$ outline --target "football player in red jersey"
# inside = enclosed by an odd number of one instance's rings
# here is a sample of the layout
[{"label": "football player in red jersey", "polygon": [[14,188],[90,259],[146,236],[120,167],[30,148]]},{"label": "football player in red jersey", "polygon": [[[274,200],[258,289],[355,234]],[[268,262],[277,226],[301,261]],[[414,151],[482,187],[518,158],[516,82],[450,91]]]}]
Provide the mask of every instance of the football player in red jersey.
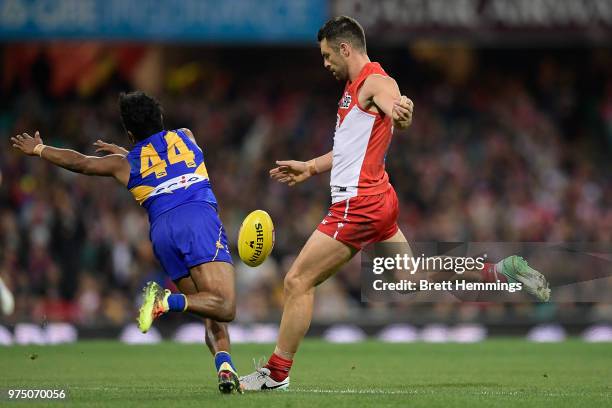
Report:
[{"label": "football player in red jersey", "polygon": [[[366,245],[379,242],[400,243],[408,257],[413,254],[397,223],[399,210],[397,196],[385,170],[385,157],[395,128],[405,129],[412,123],[413,102],[401,93],[397,84],[377,62],[371,62],[367,54],[365,35],[362,26],[351,17],[342,16],[329,20],[317,33],[324,66],[337,80],[346,82],[338,109],[333,148],[331,152],[305,162],[292,160],[279,162],[269,173],[273,179],[292,186],[320,173],[331,171],[330,179],[332,203],[328,213],[307,241],[285,277],[284,284],[285,301],[276,348],[265,366],[257,368],[255,372],[240,379],[245,390],[286,389],[289,385],[289,373],[295,353],[311,322],[315,287],[330,277]],[[538,272],[533,270],[520,257],[512,256],[497,264],[485,263],[482,271],[474,271],[473,280],[481,281],[514,279],[520,271],[533,276],[534,286],[547,283]],[[425,271],[419,271],[420,279],[429,279]],[[541,296],[549,296],[544,290]]]}]

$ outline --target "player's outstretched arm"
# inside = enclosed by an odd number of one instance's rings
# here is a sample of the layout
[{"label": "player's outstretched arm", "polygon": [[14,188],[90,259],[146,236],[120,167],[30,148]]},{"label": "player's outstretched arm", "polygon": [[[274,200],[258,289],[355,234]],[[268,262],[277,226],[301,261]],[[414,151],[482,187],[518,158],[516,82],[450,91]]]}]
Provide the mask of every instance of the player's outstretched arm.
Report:
[{"label": "player's outstretched arm", "polygon": [[366,106],[372,103],[386,115],[392,118],[394,127],[401,129],[409,127],[412,122],[413,108],[413,102],[406,96],[401,94],[398,86],[393,78],[375,74],[368,77],[361,88],[359,95],[360,103]]},{"label": "player's outstretched arm", "polygon": [[332,166],[332,150],[326,154],[310,160],[306,162],[292,160],[280,161],[276,161],[277,167],[270,170],[270,177],[282,183],[286,183],[291,186],[304,181],[313,175],[329,171]]},{"label": "player's outstretched arm", "polygon": [[99,139],[93,144],[96,148],[96,153],[119,154],[125,156],[130,152],[124,148],[113,143],[108,143],[103,141]]},{"label": "player's outstretched arm", "polygon": [[129,179],[130,167],[124,156],[118,154],[114,154],[102,157],[87,156],[73,150],[56,148],[44,145],[42,140],[37,130],[34,137],[26,133],[21,134],[11,138],[13,147],[23,152],[24,154],[33,156],[37,155],[54,164],[74,172],[90,175],[106,176],[115,178],[120,182],[126,185]]}]

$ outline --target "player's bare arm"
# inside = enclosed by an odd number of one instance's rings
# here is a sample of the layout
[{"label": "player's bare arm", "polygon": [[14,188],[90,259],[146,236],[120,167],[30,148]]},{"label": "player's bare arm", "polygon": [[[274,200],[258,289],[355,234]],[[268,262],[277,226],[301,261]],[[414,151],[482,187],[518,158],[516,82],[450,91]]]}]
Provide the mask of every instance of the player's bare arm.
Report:
[{"label": "player's bare arm", "polygon": [[407,97],[401,94],[396,81],[392,78],[376,74],[367,77],[359,93],[359,104],[369,110],[375,110],[383,113],[393,119],[394,127],[401,129],[409,127],[412,121],[413,107],[413,102]]},{"label": "player's bare arm", "polygon": [[125,156],[130,152],[122,146],[119,146],[113,143],[108,143],[103,141],[99,139],[93,144],[96,148],[96,153],[119,154]]},{"label": "player's bare arm", "polygon": [[314,175],[330,171],[332,166],[332,150],[324,155],[315,158],[305,162],[303,161],[290,160],[282,161],[276,161],[277,167],[271,169],[269,173],[271,178],[282,183],[286,183],[291,186],[304,181]]},{"label": "player's bare arm", "polygon": [[88,156],[73,150],[67,149],[62,149],[44,145],[40,134],[37,130],[33,137],[26,133],[21,134],[11,138],[14,147],[27,155],[34,156],[38,156],[56,165],[71,171],[87,175],[95,175],[100,176],[113,177],[126,186],[129,178],[130,168],[128,162],[122,154],[113,154],[103,157]]}]

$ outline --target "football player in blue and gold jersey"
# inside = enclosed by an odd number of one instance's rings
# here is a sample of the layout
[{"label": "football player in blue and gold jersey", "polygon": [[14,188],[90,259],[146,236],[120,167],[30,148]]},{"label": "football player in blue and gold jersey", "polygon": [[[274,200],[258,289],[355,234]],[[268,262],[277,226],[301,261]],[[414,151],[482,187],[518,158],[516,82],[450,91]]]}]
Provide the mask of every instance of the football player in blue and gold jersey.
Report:
[{"label": "football player in blue and gold jersey", "polygon": [[241,392],[240,384],[229,353],[230,345],[227,324],[235,318],[235,296],[234,271],[224,228],[218,215],[218,206],[206,169],[203,152],[188,129],[165,130],[161,106],[156,100],[142,92],[121,93],[119,100],[122,122],[133,147],[130,151],[100,141],[96,142],[97,150],[112,153],[103,157],[87,156],[73,150],[45,146],[37,130],[33,138],[26,133],[12,137],[13,146],[28,155],[38,156],[56,165],[81,174],[113,177],[130,191],[137,202],[147,210],[150,223],[150,237],[154,252],[164,269],[182,293],[174,294],[154,282],[149,282],[143,290],[143,303],[139,312],[138,325],[142,332],[146,332],[157,317],[169,312],[191,312],[202,317],[206,327],[206,342],[215,357],[220,391],[226,393]]}]

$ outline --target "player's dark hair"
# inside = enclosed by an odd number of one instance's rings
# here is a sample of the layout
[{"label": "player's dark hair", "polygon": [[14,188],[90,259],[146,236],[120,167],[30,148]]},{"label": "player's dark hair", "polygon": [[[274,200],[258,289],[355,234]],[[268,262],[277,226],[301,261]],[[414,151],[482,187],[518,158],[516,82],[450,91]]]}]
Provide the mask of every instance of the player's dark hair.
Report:
[{"label": "player's dark hair", "polygon": [[338,16],[326,22],[319,30],[317,36],[319,42],[326,38],[334,50],[338,48],[341,42],[348,42],[355,48],[363,52],[366,52],[366,41],[363,27],[353,18],[346,16]]},{"label": "player's dark hair", "polygon": [[141,91],[125,93],[119,94],[119,103],[121,118],[126,131],[130,131],[137,140],[142,140],[154,134],[164,130],[162,114],[162,109],[158,101]]}]

